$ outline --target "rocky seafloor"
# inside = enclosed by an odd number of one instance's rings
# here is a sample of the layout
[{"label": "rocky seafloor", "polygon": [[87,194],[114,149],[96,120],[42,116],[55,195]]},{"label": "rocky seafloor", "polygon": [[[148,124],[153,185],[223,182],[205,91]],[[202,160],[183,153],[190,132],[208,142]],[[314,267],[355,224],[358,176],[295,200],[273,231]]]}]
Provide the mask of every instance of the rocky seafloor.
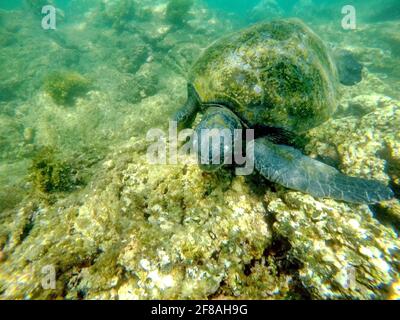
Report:
[{"label": "rocky seafloor", "polygon": [[[241,177],[228,170],[210,174],[193,165],[150,165],[145,157],[148,144],[143,134],[151,127],[167,128],[169,116],[184,102],[187,70],[202,48],[223,33],[238,28],[206,8],[196,4],[187,15],[188,22],[166,19],[166,5],[137,6],[131,17],[120,17],[114,2],[108,0],[105,5],[89,10],[78,24],[66,21],[55,37],[32,30],[36,18],[10,20],[4,11],[0,15],[3,33],[17,31],[18,37],[9,40],[0,50],[7,72],[0,75],[0,138],[1,144],[0,183],[0,299],[358,299],[394,299],[400,296],[400,243],[398,236],[400,225],[400,122],[398,50],[400,38],[389,30],[398,30],[399,22],[365,24],[354,32],[344,32],[334,26],[317,24],[312,27],[328,41],[353,51],[365,66],[363,82],[353,87],[344,88],[336,117],[309,132],[305,152],[335,165],[346,174],[376,179],[390,185],[397,195],[396,199],[371,206],[350,204],[328,199],[319,199],[272,184],[257,175]],[[49,265],[56,270],[56,287],[43,289],[43,271]],[[63,69],[56,87],[47,85],[48,76]]]}]

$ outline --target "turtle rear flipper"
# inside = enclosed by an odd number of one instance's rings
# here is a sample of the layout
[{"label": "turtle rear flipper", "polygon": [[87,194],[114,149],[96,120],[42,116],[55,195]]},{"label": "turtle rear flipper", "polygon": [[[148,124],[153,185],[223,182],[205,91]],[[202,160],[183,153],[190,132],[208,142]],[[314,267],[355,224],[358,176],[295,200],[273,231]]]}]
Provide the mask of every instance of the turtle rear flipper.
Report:
[{"label": "turtle rear flipper", "polygon": [[308,193],[316,197],[323,197],[336,199],[354,203],[375,203],[381,201],[390,199],[394,196],[392,190],[384,185],[376,181],[347,176],[341,173],[334,168],[304,155],[299,151],[291,147],[283,145],[276,145],[272,143],[266,138],[260,138],[255,140],[254,145],[254,158],[255,168],[264,176],[269,180],[280,184],[288,188]]},{"label": "turtle rear flipper", "polygon": [[201,102],[200,104],[200,99],[195,89],[192,84],[188,83],[187,89],[188,91],[187,96],[187,100],[184,106],[176,112],[172,119],[172,120],[177,122],[178,128],[180,130],[190,127],[195,119],[196,115],[200,108]]}]

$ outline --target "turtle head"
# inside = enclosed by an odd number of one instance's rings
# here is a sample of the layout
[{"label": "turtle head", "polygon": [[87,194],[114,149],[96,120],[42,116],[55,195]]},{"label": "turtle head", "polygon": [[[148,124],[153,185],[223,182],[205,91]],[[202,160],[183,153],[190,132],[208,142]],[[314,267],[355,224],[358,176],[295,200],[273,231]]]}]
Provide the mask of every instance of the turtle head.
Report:
[{"label": "turtle head", "polygon": [[194,142],[195,149],[197,150],[199,167],[206,172],[212,172],[218,170],[225,164],[232,164],[235,137],[235,129],[242,129],[242,125],[240,120],[235,114],[225,107],[218,105],[215,105],[208,107],[201,121],[194,132],[196,132]]}]

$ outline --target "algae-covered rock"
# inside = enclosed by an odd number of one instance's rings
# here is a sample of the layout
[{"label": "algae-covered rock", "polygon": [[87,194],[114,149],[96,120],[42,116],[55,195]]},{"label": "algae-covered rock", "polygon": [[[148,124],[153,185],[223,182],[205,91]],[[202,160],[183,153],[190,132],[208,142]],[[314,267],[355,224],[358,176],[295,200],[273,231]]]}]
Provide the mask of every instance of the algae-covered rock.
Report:
[{"label": "algae-covered rock", "polygon": [[90,81],[78,73],[69,71],[64,71],[60,72],[57,72],[50,75],[45,79],[44,88],[47,94],[51,96],[55,103],[62,105],[69,104],[73,103],[75,98],[84,94],[87,92],[90,84]]},{"label": "algae-covered rock", "polygon": [[397,102],[393,100],[387,107],[380,109],[361,118],[353,117],[348,117],[329,121],[318,127],[310,131],[309,136],[311,140],[306,149],[313,154],[324,155],[335,152],[340,160],[340,167],[345,173],[357,176],[380,180],[387,183],[391,180],[386,170],[387,158],[386,151],[387,145],[399,140],[400,108]]},{"label": "algae-covered rock", "polygon": [[101,15],[104,21],[108,24],[114,29],[118,31],[122,31],[127,28],[127,26],[131,20],[135,18],[137,3],[133,0],[121,0],[117,1],[102,1],[100,5],[101,5]]},{"label": "algae-covered rock", "polygon": [[[47,208],[42,205],[26,207],[19,214],[21,218],[14,221],[7,220],[5,232],[11,240],[4,247],[3,251],[8,257],[0,266],[0,281],[4,296],[16,298],[26,296],[33,298],[59,296],[64,289],[68,298],[95,298],[99,297],[126,298],[204,298],[217,292],[223,281],[227,280],[225,293],[236,296],[258,290],[247,287],[244,272],[245,266],[253,260],[262,259],[264,251],[271,241],[271,231],[265,217],[266,213],[260,197],[254,194],[240,177],[234,177],[227,172],[216,175],[205,175],[195,166],[178,165],[164,166],[149,165],[143,150],[146,144],[142,141],[137,141],[114,153],[103,165],[103,173],[80,201],[64,200],[62,207],[55,206]],[[258,271],[262,277],[269,279],[268,285],[259,285],[258,294],[269,298],[282,293],[275,289],[280,286],[279,278],[272,270]],[[54,264],[57,270],[57,291],[41,290],[41,267]],[[281,276],[283,289],[287,284],[287,277]],[[30,229],[22,238],[21,235],[28,224]],[[17,280],[23,278],[23,285],[17,286]]]},{"label": "algae-covered rock", "polygon": [[338,117],[349,116],[355,116],[360,117],[365,115],[378,109],[393,105],[393,100],[388,96],[383,95],[374,93],[375,94],[361,94],[352,96],[346,95],[343,99],[342,97],[341,103],[335,115]]},{"label": "algae-covered rock", "polygon": [[126,78],[119,86],[120,94],[121,98],[126,101],[130,103],[137,103],[146,98],[155,94],[158,90],[159,78],[159,74],[162,70],[161,66],[157,64],[144,63],[135,74],[129,75]]},{"label": "algae-covered rock", "polygon": [[32,165],[30,169],[30,178],[35,188],[37,188],[40,192],[49,193],[66,191],[70,191],[74,186],[79,185],[80,181],[76,181],[76,170],[72,164],[58,158],[53,150],[49,148],[43,148],[38,151],[36,156],[33,158]]},{"label": "algae-covered rock", "polygon": [[267,197],[269,201],[268,210],[275,214],[274,231],[287,238],[292,247],[289,254],[302,262],[303,266],[299,272],[300,279],[313,298],[324,299],[378,299],[386,297],[389,287],[396,277],[399,271],[400,243],[395,232],[391,229],[384,226],[377,220],[367,206],[350,205],[329,200],[317,200],[305,195],[290,191],[279,198]]},{"label": "algae-covered rock", "polygon": [[396,20],[400,19],[400,8],[395,0],[390,0],[386,2],[384,6],[381,6],[376,9],[378,10],[371,10],[371,11],[368,15],[367,20],[370,22],[378,22]]},{"label": "algae-covered rock", "polygon": [[[246,179],[234,176],[228,171],[211,174],[204,173],[194,165],[149,165],[145,153],[148,143],[135,137],[124,146],[116,148],[103,163],[92,183],[81,193],[50,206],[42,203],[28,203],[13,214],[0,216],[2,223],[0,237],[6,239],[2,245],[3,261],[0,265],[0,283],[3,298],[111,298],[115,299],[206,298],[334,298],[385,298],[391,295],[391,283],[397,280],[400,243],[392,227],[380,222],[374,212],[365,205],[352,205],[331,200],[315,199],[310,196],[279,187],[277,192],[260,182],[257,177]],[[360,120],[348,119],[347,130],[363,130],[363,122],[375,128],[371,136],[389,141],[395,127],[388,128],[385,121],[397,121],[397,106],[383,108],[378,114],[367,115]],[[43,290],[41,283],[43,276],[42,269],[48,265],[55,266],[57,273],[56,290]],[[350,135],[336,141],[333,137],[339,131],[329,129],[336,124],[333,119],[329,126],[319,128],[320,139],[345,144],[354,136]],[[385,181],[391,179],[381,166],[366,174]],[[353,160],[345,164],[348,171],[357,170],[358,154],[351,153],[348,157]],[[313,141],[310,145],[317,152],[322,150]],[[350,126],[351,120],[359,125]]]},{"label": "algae-covered rock", "polygon": [[187,20],[189,12],[193,4],[193,0],[170,0],[168,3],[166,11],[166,20],[170,23],[176,26],[180,26],[184,24]]},{"label": "algae-covered rock", "polygon": [[[301,281],[313,294],[315,298],[358,298],[365,299],[385,297],[391,284],[399,271],[399,242],[394,231],[399,225],[398,200],[382,203],[373,207],[374,211],[365,206],[357,206],[325,200],[316,200],[308,196],[289,191],[278,199],[269,200],[268,210],[275,213],[274,230],[288,239],[292,246],[291,254],[304,263],[304,267],[300,272]],[[398,165],[398,148],[400,117],[400,109],[397,102],[392,100],[384,106],[376,106],[377,111],[368,114],[361,118],[351,117],[331,120],[309,132],[310,142],[306,149],[314,155],[333,155],[340,164],[340,169],[348,174],[379,180],[389,183],[396,189],[397,179],[400,171]]]}]

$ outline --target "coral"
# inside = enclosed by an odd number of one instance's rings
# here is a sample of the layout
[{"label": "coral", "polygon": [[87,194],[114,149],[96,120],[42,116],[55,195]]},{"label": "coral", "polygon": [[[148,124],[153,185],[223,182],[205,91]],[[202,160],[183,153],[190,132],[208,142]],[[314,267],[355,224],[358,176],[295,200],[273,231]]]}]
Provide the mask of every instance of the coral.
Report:
[{"label": "coral", "polygon": [[178,27],[184,25],[187,20],[189,12],[193,4],[193,0],[170,0],[168,3],[166,11],[166,20],[173,25],[178,26]]},{"label": "coral", "polygon": [[90,85],[90,81],[78,73],[69,71],[64,71],[60,72],[57,72],[50,75],[45,79],[44,84],[44,91],[51,96],[55,103],[62,105],[69,104],[73,103],[75,98],[82,95],[86,93]]}]

